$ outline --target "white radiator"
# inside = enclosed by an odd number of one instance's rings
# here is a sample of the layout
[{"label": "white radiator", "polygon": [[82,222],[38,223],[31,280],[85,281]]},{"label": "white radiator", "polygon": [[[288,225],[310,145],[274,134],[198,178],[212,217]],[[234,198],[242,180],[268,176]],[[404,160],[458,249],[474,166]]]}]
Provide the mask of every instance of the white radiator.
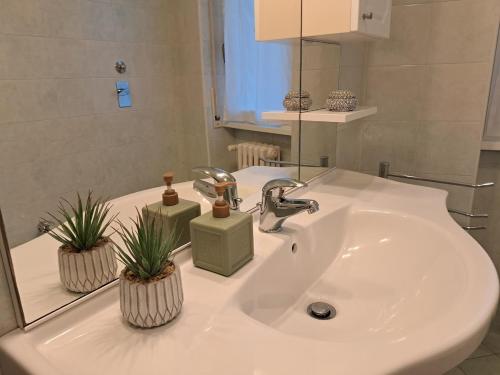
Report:
[{"label": "white radiator", "polygon": [[227,146],[229,151],[236,151],[237,153],[238,169],[242,169],[251,166],[277,166],[279,165],[269,162],[264,162],[259,159],[275,160],[280,161],[280,147],[276,145],[267,144],[252,142],[246,142]]}]

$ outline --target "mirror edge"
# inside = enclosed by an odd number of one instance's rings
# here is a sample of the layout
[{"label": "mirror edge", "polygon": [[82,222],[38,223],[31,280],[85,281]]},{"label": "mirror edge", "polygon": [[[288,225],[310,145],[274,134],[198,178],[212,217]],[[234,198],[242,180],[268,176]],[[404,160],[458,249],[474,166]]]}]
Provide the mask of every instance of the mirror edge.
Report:
[{"label": "mirror edge", "polygon": [[6,233],[5,226],[1,209],[0,210],[0,258],[5,275],[6,280],[12,303],[17,324],[19,328],[23,328],[27,326],[22,308],[19,292],[17,286],[12,259],[10,255],[10,249]]}]

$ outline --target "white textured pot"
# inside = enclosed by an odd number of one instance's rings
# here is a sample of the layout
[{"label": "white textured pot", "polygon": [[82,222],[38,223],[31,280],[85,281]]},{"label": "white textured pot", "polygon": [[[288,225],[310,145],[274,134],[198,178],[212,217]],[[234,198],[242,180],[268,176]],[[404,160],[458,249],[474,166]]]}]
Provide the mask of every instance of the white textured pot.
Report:
[{"label": "white textured pot", "polygon": [[150,328],[163,325],[175,318],[180,313],[183,302],[183,293],[180,269],[173,263],[175,268],[173,272],[167,276],[161,279],[149,282],[137,281],[131,281],[125,275],[125,269],[120,276],[120,305],[123,316],[132,325],[144,328]]},{"label": "white textured pot", "polygon": [[103,242],[99,245],[89,250],[78,252],[72,251],[65,247],[61,246],[58,250],[59,269],[61,282],[68,290],[81,293],[93,291],[106,284],[112,281],[116,278],[117,264],[112,242],[108,240]]}]

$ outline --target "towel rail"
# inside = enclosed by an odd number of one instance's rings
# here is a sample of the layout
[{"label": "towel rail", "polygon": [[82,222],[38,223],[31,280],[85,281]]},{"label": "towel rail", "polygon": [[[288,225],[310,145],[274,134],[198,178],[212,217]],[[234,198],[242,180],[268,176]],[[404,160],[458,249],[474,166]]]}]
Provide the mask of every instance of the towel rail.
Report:
[{"label": "towel rail", "polygon": [[[496,184],[492,182],[488,182],[479,184],[471,184],[447,181],[421,177],[411,175],[390,173],[390,162],[379,162],[379,177],[386,178],[386,179],[390,177],[405,179],[428,182],[441,184],[476,189],[480,188],[491,187]],[[453,209],[448,209],[448,212],[468,217],[473,219],[476,218],[488,218],[488,214],[480,213],[474,213]],[[471,231],[487,229],[487,226],[462,226],[463,230]]]},{"label": "towel rail", "polygon": [[446,181],[428,178],[421,177],[405,174],[398,174],[390,173],[390,162],[379,162],[379,177],[386,178],[392,177],[397,178],[407,179],[442,184],[462,187],[471,188],[481,188],[490,187],[496,185],[492,182],[488,182],[479,184],[471,184],[456,182]]}]

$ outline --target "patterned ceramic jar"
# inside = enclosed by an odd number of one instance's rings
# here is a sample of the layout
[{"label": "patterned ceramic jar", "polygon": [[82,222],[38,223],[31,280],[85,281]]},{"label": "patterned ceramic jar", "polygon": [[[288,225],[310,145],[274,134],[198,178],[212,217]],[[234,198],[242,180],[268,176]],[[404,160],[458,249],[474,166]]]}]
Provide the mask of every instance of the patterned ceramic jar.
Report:
[{"label": "patterned ceramic jar", "polygon": [[183,292],[180,269],[172,262],[167,268],[171,267],[172,270],[165,275],[154,279],[150,281],[146,281],[132,278],[128,276],[125,269],[120,276],[120,307],[124,318],[131,324],[143,328],[151,328],[163,325],[175,318],[180,313],[183,302]]},{"label": "patterned ceramic jar", "polygon": [[283,105],[287,111],[299,111],[299,109],[303,111],[309,110],[312,105],[312,100],[310,97],[310,93],[306,91],[302,91],[300,94],[298,91],[290,91],[285,97],[283,101]]},{"label": "patterned ceramic jar", "polygon": [[326,102],[326,106],[330,111],[339,112],[348,112],[353,111],[357,108],[358,100],[356,97],[351,91],[345,90],[335,90],[330,93],[328,98]]}]

